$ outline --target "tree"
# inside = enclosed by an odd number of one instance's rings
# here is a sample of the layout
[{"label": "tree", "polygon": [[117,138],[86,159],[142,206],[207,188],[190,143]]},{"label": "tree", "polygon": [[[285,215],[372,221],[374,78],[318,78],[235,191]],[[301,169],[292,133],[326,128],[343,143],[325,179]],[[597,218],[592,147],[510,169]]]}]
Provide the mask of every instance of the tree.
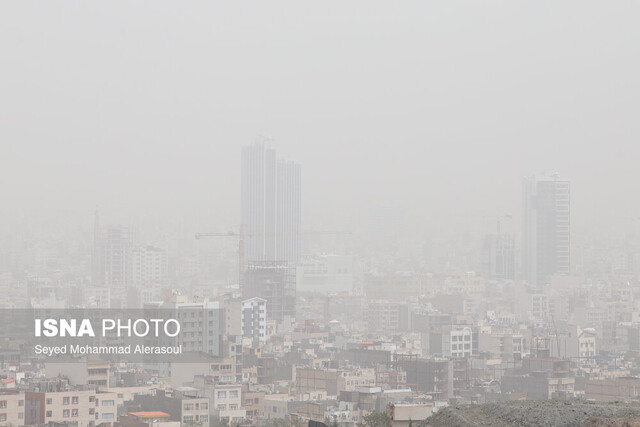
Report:
[{"label": "tree", "polygon": [[373,412],[363,417],[363,422],[358,424],[362,427],[391,427],[392,425],[391,419],[386,412]]}]

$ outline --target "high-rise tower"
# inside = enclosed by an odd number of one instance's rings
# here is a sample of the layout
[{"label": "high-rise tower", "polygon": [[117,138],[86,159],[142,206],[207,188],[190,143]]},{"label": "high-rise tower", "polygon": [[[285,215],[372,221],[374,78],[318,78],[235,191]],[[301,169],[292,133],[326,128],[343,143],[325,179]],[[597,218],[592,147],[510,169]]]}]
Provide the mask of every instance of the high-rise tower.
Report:
[{"label": "high-rise tower", "polygon": [[280,323],[287,316],[295,316],[295,268],[300,258],[301,200],[301,167],[292,161],[276,161],[275,149],[271,148],[269,139],[261,138],[252,145],[244,147],[242,153],[242,223],[244,239],[244,260],[242,284],[243,297],[248,298],[259,297],[267,300],[267,314]]},{"label": "high-rise tower", "polygon": [[242,153],[242,221],[245,250],[245,265],[260,261],[285,263],[290,267],[295,267],[300,257],[301,191],[301,166],[291,161],[276,161],[276,154],[268,139],[262,138],[251,145],[244,147]]},{"label": "high-rise tower", "polygon": [[245,238],[244,242],[245,248],[245,266],[250,263],[260,261],[274,261],[276,256],[276,165],[275,150],[270,147],[270,141],[265,138],[261,138],[251,145],[242,148],[242,181],[241,185],[242,203],[242,225]]},{"label": "high-rise tower", "polygon": [[300,165],[290,161],[281,161],[277,163],[276,184],[276,260],[286,261],[290,267],[295,267],[299,261],[301,241],[300,229],[301,221],[301,170]]},{"label": "high-rise tower", "polygon": [[523,230],[522,259],[523,277],[528,283],[538,286],[543,285],[548,282],[550,276],[557,274],[570,274],[570,182],[555,175],[537,175],[523,179]]}]

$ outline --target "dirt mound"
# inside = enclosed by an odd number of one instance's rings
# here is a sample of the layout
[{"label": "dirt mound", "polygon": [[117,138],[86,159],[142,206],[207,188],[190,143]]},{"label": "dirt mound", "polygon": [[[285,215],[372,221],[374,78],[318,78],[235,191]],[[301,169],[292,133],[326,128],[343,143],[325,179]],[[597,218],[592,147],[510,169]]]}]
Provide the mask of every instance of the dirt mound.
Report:
[{"label": "dirt mound", "polygon": [[424,426],[448,426],[460,427],[493,426],[499,427],[518,426],[528,427],[549,426],[559,427],[564,426],[617,426],[640,427],[640,405],[636,404],[612,403],[592,403],[581,401],[508,401],[478,405],[459,405],[446,407],[420,424]]}]

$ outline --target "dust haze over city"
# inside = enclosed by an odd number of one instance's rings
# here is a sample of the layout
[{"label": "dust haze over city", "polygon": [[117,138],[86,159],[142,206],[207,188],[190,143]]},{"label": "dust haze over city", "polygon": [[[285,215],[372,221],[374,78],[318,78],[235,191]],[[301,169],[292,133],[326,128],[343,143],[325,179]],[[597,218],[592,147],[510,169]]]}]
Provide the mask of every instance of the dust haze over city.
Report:
[{"label": "dust haze over city", "polygon": [[[640,387],[640,232],[640,204],[637,197],[640,114],[640,2],[598,2],[309,2],[230,3],[146,1],[1,2],[0,6],[0,309],[5,317],[51,309],[59,320],[72,317],[64,310],[158,310],[177,319],[196,315],[199,332],[186,323],[176,342],[184,359],[140,363],[88,353],[63,361],[33,351],[35,342],[7,320],[0,350],[0,425],[225,425],[294,426],[327,424],[345,426],[465,425],[473,417],[480,424],[487,404],[497,404],[505,425],[600,425],[640,417],[636,387]],[[566,408],[586,408],[581,419],[556,411],[558,419],[545,418],[560,400]],[[30,398],[42,403],[37,410],[24,405]]]}]

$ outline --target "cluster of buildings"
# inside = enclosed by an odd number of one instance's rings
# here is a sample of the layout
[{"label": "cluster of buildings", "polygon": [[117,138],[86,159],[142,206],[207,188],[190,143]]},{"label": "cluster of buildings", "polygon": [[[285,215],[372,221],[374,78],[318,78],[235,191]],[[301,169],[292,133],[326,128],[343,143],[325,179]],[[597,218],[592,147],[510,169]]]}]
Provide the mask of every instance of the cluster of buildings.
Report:
[{"label": "cluster of buildings", "polygon": [[259,141],[242,151],[242,223],[239,231],[225,234],[238,244],[236,282],[231,284],[202,281],[199,258],[169,250],[169,246],[141,244],[134,227],[101,225],[96,214],[91,261],[82,274],[52,268],[48,274],[16,275],[5,260],[0,266],[0,308],[82,308],[168,310],[185,325],[177,340],[190,359],[136,363],[125,360],[114,362],[87,355],[68,362],[37,356],[7,328],[0,332],[0,426],[36,425],[181,427],[186,426],[300,426],[318,422],[355,427],[373,412],[386,413],[394,426],[410,425],[453,403],[473,403],[525,399],[640,400],[640,277],[631,255],[604,272],[571,268],[570,183],[556,175],[525,178],[523,186],[522,236],[504,232],[499,216],[495,233],[485,236],[477,269],[470,271],[434,271],[369,265],[359,251],[338,255],[324,252],[302,256],[300,165],[279,159],[267,141]]}]

